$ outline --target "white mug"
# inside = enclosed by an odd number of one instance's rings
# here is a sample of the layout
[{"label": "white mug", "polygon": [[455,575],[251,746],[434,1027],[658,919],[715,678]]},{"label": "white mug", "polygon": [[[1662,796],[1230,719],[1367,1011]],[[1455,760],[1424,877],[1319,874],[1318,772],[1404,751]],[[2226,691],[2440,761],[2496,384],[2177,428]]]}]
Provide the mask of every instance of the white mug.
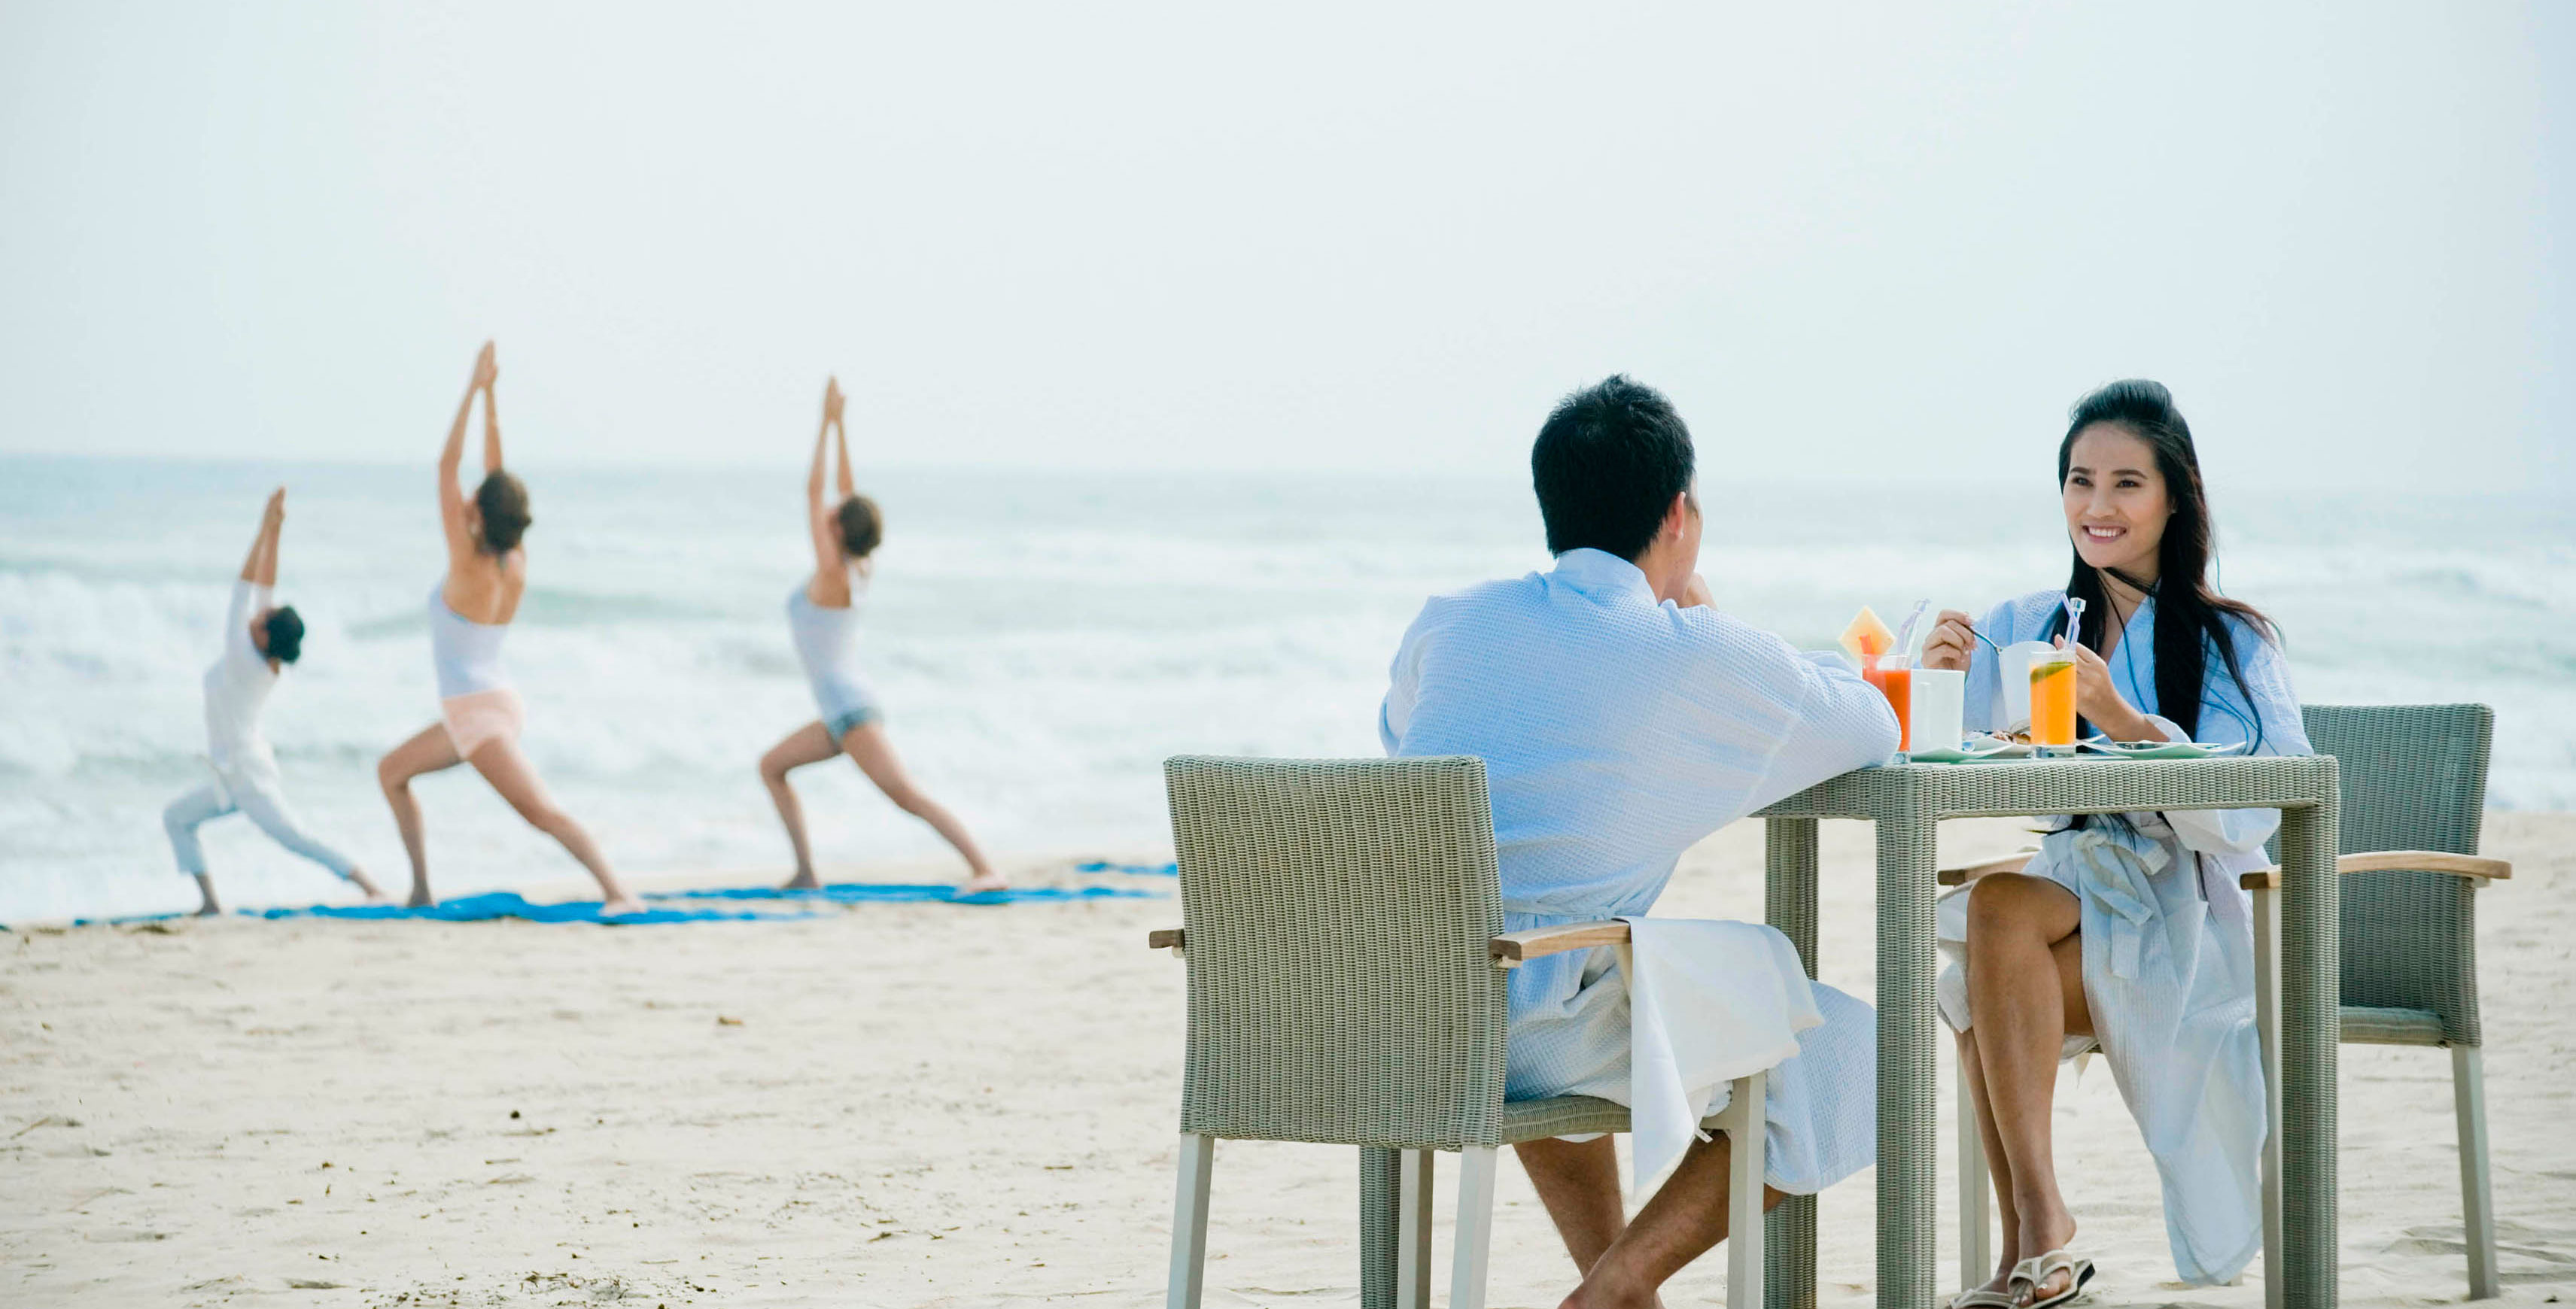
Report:
[{"label": "white mug", "polygon": [[2033,657],[2056,649],[2051,642],[2025,641],[2002,647],[1998,657],[2003,695],[2002,720],[1996,727],[2006,732],[2027,730],[2031,721],[2029,672]]},{"label": "white mug", "polygon": [[1954,670],[1916,669],[1911,673],[1909,744],[1914,751],[1959,749],[1964,737],[1963,710],[1965,672]]}]

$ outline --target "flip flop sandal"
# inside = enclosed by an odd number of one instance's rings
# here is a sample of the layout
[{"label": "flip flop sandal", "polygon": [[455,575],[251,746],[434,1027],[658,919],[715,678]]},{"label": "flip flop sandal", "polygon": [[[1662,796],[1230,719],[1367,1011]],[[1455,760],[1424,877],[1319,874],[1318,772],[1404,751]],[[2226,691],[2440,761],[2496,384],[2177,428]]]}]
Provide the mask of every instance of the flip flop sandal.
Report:
[{"label": "flip flop sandal", "polygon": [[[2017,1309],[2050,1309],[2067,1304],[2081,1296],[2096,1270],[2092,1260],[2077,1257],[2062,1248],[2019,1262],[2009,1276],[2008,1285],[2016,1290],[2012,1301]],[[2053,1296],[2039,1299],[2038,1288],[2061,1272],[2068,1274],[2066,1288]],[[2027,1286],[2032,1299],[2025,1304],[2021,1299],[2020,1288]]]},{"label": "flip flop sandal", "polygon": [[2019,1309],[2018,1301],[2007,1292],[1981,1288],[1974,1288],[1960,1292],[1947,1302],[1945,1309]]}]

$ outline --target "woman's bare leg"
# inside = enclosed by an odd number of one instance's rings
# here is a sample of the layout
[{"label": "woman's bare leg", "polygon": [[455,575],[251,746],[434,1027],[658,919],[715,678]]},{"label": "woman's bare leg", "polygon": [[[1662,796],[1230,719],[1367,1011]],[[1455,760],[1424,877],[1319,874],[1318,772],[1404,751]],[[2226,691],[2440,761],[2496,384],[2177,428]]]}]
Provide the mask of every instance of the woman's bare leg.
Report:
[{"label": "woman's bare leg", "polygon": [[795,874],[782,890],[814,889],[820,885],[812,862],[808,838],[800,802],[788,779],[791,770],[833,759],[839,755],[824,724],[816,720],[796,730],[772,747],[759,761],[759,772],[787,831],[795,861]]},{"label": "woman's bare leg", "polygon": [[[2049,880],[2014,874],[1993,874],[1979,880],[1971,893],[1968,934],[1968,988],[1977,1060],[1980,1116],[1999,1181],[2008,1175],[2006,1248],[2023,1259],[2063,1247],[2077,1230],[2054,1173],[2051,1113],[2064,1036],[2092,1031],[2081,977],[2080,906],[2073,894]],[[2044,1297],[2062,1288],[2062,1281],[2039,1289]]]},{"label": "woman's bare leg", "polygon": [[590,836],[571,816],[555,805],[528,760],[511,739],[495,738],[477,747],[469,762],[531,826],[557,840],[597,880],[604,894],[603,915],[642,912],[646,907],[627,892]]},{"label": "woman's bare leg", "polygon": [[914,787],[894,753],[880,723],[869,722],[852,729],[843,736],[842,747],[863,772],[898,807],[929,824],[956,849],[970,867],[970,878],[957,889],[968,892],[1001,889],[1008,882],[991,867],[972,837],[954,815]]},{"label": "woman's bare leg", "polygon": [[2014,1205],[2013,1170],[1988,1103],[1984,1069],[1977,1048],[1976,1027],[1956,1034],[1960,1060],[1960,1075],[1967,1080],[1996,1201],[2002,1237],[1997,1269],[1983,1289],[2004,1290],[2009,1271],[2020,1259],[2018,1214]]},{"label": "woman's bare leg", "polygon": [[381,758],[378,767],[379,783],[393,812],[413,872],[412,888],[407,903],[414,908],[435,904],[429,888],[422,814],[409,786],[414,777],[457,766],[461,761],[443,724],[432,724]]}]

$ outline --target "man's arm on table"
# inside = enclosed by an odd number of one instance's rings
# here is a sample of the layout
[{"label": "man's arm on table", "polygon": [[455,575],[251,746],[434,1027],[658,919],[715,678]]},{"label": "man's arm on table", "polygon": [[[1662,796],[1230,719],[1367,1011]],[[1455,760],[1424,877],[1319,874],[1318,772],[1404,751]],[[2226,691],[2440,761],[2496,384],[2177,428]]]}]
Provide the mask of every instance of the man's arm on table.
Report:
[{"label": "man's arm on table", "polygon": [[1746,808],[1754,812],[1845,772],[1885,761],[1898,747],[1901,735],[1887,698],[1832,656],[1809,658],[1773,637],[1764,656],[1786,661],[1769,670],[1774,675],[1797,679],[1802,685],[1798,712],[1787,734],[1775,750]]}]

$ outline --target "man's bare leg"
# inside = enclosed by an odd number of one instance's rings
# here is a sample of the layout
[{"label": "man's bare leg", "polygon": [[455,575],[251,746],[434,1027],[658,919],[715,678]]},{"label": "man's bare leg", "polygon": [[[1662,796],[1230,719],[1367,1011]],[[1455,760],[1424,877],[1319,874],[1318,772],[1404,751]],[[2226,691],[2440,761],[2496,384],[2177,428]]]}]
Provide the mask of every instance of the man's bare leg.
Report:
[{"label": "man's bare leg", "polygon": [[219,915],[222,911],[216,895],[210,875],[198,874],[194,876],[202,895],[202,903],[195,915],[202,917]]},{"label": "man's bare leg", "polygon": [[1604,1136],[1587,1141],[1571,1142],[1553,1138],[1517,1144],[1516,1153],[1576,1265],[1578,1277],[1586,1274],[1627,1228],[1612,1138]]},{"label": "man's bare leg", "polygon": [[[1694,1143],[1669,1178],[1592,1267],[1560,1309],[1639,1309],[1656,1304],[1656,1292],[1671,1276],[1716,1245],[1727,1234],[1730,1143],[1724,1135]],[[1788,1197],[1766,1185],[1762,1202],[1766,1211]]]}]

